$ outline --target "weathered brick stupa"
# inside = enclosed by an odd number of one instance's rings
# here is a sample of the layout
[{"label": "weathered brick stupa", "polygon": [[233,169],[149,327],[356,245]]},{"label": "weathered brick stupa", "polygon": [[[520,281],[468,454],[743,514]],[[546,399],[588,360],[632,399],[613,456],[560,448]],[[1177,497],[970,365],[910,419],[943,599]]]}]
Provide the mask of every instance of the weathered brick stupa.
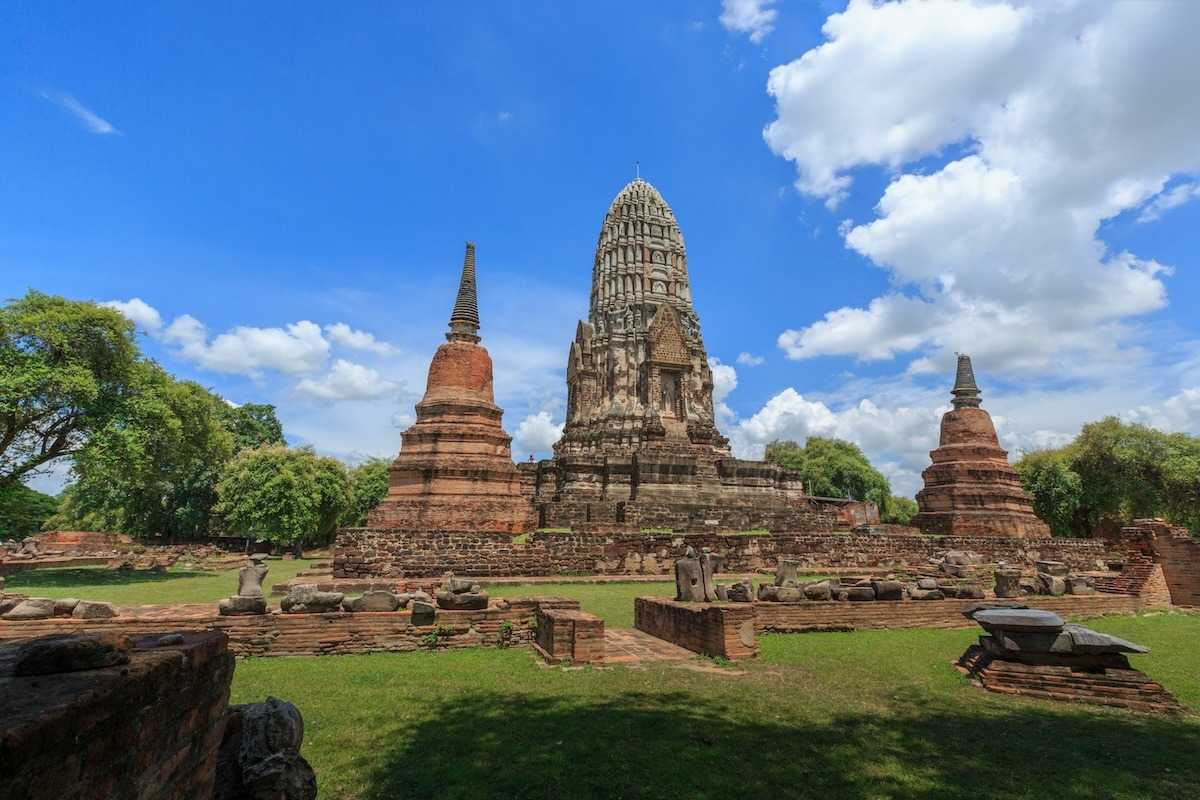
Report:
[{"label": "weathered brick stupa", "polygon": [[543,527],[669,528],[674,530],[812,529],[814,504],[804,497],[798,474],[771,464],[736,459],[714,422],[713,379],[692,300],[684,239],[673,212],[655,188],[639,178],[625,186],[613,200],[603,220],[594,256],[588,323],[580,322],[569,350],[567,368],[568,397],[564,433],[554,449],[555,459],[523,467]]},{"label": "weathered brick stupa", "polygon": [[502,410],[494,401],[492,360],[480,342],[476,290],[474,245],[468,241],[458,295],[450,319],[447,342],[439,347],[430,365],[425,394],[416,406],[417,422],[402,434],[401,451],[389,469],[389,493],[369,515],[369,527],[413,531],[525,532],[533,526],[528,499],[522,496],[520,475],[511,458],[510,438],[501,427]]},{"label": "weathered brick stupa", "polygon": [[980,407],[981,401],[969,355],[959,355],[951,409],[941,419],[939,447],[931,452],[932,465],[923,472],[924,488],[915,495],[920,509],[910,524],[930,533],[958,535],[1027,538],[1049,538],[1049,527],[1033,513],[1032,497],[1022,488],[1018,475],[1008,462],[1007,452],[1000,447],[994,425],[988,413]]}]

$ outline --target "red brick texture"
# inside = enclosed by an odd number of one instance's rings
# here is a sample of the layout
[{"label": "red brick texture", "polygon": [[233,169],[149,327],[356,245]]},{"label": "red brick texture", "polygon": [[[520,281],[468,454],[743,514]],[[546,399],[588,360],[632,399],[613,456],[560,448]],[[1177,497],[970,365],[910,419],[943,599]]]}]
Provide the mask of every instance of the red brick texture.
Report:
[{"label": "red brick texture", "polygon": [[952,409],[942,417],[939,446],[930,453],[932,464],[923,472],[924,488],[915,495],[921,512],[911,521],[914,526],[931,533],[973,536],[985,536],[1045,539],[1050,537],[1049,527],[1033,513],[1032,498],[1024,490],[1016,473],[1008,462],[1007,452],[1000,447],[990,415],[980,407],[965,407]]},{"label": "red brick texture", "polygon": [[0,677],[0,797],[28,800],[82,800],[86,798],[133,800],[167,798],[211,798],[219,746],[222,739],[234,659],[227,649],[225,637],[215,633],[188,634],[183,645],[134,651],[129,665],[38,677]]},{"label": "red brick texture", "polygon": [[635,599],[635,627],[639,630],[702,655],[738,660],[755,658],[758,653],[755,625],[755,604],[701,603],[683,603],[656,597],[640,597]]},{"label": "red brick texture", "polygon": [[499,645],[507,630],[507,644],[529,643],[534,635],[534,617],[539,606],[578,610],[577,599],[541,597],[510,600],[508,609],[495,607],[479,611],[437,611],[432,625],[412,625],[410,611],[386,612],[303,614],[271,614],[243,616],[218,616],[214,607],[208,614],[182,613],[170,615],[171,607],[162,607],[163,613],[140,618],[120,617],[101,620],[80,620],[61,618],[33,621],[0,621],[0,640],[86,631],[111,631],[131,635],[155,634],[170,630],[219,631],[228,635],[230,651],[239,657],[324,655],[381,652],[405,652],[423,649],[449,649]]},{"label": "red brick texture", "polygon": [[1061,560],[1077,571],[1102,569],[1110,547],[1104,541],[1072,539],[1025,540],[1009,538],[812,532],[747,535],[610,533],[606,534],[532,533],[524,543],[514,543],[509,535],[483,533],[409,532],[364,528],[339,531],[332,568],[334,577],[360,579],[380,578],[439,577],[449,570],[463,576],[540,576],[582,574],[614,575],[618,574],[671,575],[674,559],[681,557],[688,547],[708,547],[725,558],[725,571],[746,572],[774,569],[780,557],[797,560],[805,567],[899,568],[908,565],[925,565],[932,555],[954,549],[980,553],[986,561],[1003,561],[1032,568],[1035,560]]},{"label": "red brick texture", "polygon": [[575,666],[589,665],[602,665],[605,660],[605,630],[603,620],[593,614],[576,610],[539,607],[537,611],[537,630],[534,647],[547,663]]},{"label": "red brick texture", "polygon": [[1119,591],[1155,597],[1160,603],[1194,607],[1200,606],[1200,540],[1193,538],[1185,528],[1176,527],[1156,519],[1138,519],[1133,525],[1122,528],[1114,548],[1124,554],[1125,566],[1119,575],[1097,581],[1099,591]]}]

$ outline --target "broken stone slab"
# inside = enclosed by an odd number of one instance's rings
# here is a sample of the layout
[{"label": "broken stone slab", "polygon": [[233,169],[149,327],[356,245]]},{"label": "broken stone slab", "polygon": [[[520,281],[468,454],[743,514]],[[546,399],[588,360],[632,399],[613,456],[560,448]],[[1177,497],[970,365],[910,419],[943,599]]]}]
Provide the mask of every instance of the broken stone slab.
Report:
[{"label": "broken stone slab", "polygon": [[817,601],[829,601],[832,597],[832,589],[829,581],[820,581],[804,585],[803,590],[804,595],[808,600]]},{"label": "broken stone slab", "polygon": [[796,560],[783,559],[779,559],[774,582],[776,586],[792,586],[799,585],[799,580],[800,562]]},{"label": "broken stone slab", "polygon": [[1129,653],[1137,653],[1142,654],[1150,652],[1150,648],[1142,646],[1112,635],[1098,632],[1080,625],[1069,624],[1064,627],[1064,632],[1068,634],[1072,641],[1072,651],[1076,653],[1088,654]]},{"label": "broken stone slab", "polygon": [[1067,577],[1066,581],[1067,585],[1067,592],[1072,595],[1090,595],[1095,593],[1094,579],[1088,576],[1072,575]]},{"label": "broken stone slab", "polygon": [[758,587],[757,598],[759,601],[770,602],[778,602],[778,592],[780,587],[773,585],[763,584]]},{"label": "broken stone slab", "polygon": [[73,611],[80,601],[75,598],[64,598],[60,599],[56,599],[54,609],[54,616],[59,617],[68,617],[72,616]]},{"label": "broken stone slab", "polygon": [[387,612],[396,611],[400,606],[399,598],[391,592],[384,590],[369,590],[356,599],[345,598],[342,602],[342,609],[348,612],[358,613],[363,612]]},{"label": "broken stone slab", "polygon": [[436,611],[434,606],[428,602],[414,599],[411,604],[412,610],[411,624],[415,626],[426,626],[431,625],[435,622]]},{"label": "broken stone slab", "polygon": [[904,599],[904,586],[900,582],[892,580],[877,580],[870,583],[877,600],[895,601]]},{"label": "broken stone slab", "polygon": [[1005,568],[997,568],[994,572],[995,585],[994,590],[995,596],[1004,598],[1013,597],[1020,597],[1025,594],[1020,585],[1021,573],[1019,569]]},{"label": "broken stone slab", "polygon": [[103,619],[116,617],[118,613],[115,607],[110,603],[94,601],[78,601],[73,608],[71,616],[76,619]]},{"label": "broken stone slab", "polygon": [[938,583],[935,578],[925,577],[918,580],[916,584],[916,588],[928,591],[938,589]]},{"label": "broken stone slab", "polygon": [[944,595],[940,590],[934,589],[930,590],[917,588],[910,590],[910,598],[917,601],[932,600],[940,600],[944,599]]},{"label": "broken stone slab", "polygon": [[1039,593],[1054,596],[1063,596],[1066,592],[1066,578],[1048,573],[1039,572],[1036,577],[1036,584],[1039,590]]},{"label": "broken stone slab", "polygon": [[725,587],[728,601],[732,602],[747,603],[753,601],[753,589],[752,582],[748,580],[744,580],[730,584]]},{"label": "broken stone slab", "polygon": [[995,631],[1037,633],[1056,633],[1062,630],[1065,624],[1061,617],[1053,612],[1039,609],[1021,608],[982,608],[973,612],[970,617],[990,633]]},{"label": "broken stone slab", "polygon": [[110,633],[86,633],[80,634],[47,636],[32,640],[20,645],[14,659],[13,675],[18,677],[44,675],[102,668],[128,663],[131,644],[127,636]]},{"label": "broken stone slab", "polygon": [[316,585],[300,585],[293,587],[281,601],[281,607],[284,613],[294,614],[299,613],[326,613],[339,610],[344,594],[340,592],[328,592],[320,591]]},{"label": "broken stone slab", "polygon": [[1063,577],[1067,576],[1069,569],[1068,565],[1063,562],[1047,560],[1037,560],[1035,564],[1037,572],[1059,577]]},{"label": "broken stone slab", "polygon": [[792,586],[780,586],[776,587],[776,598],[778,602],[791,603],[801,602],[805,600],[805,596],[803,591],[800,587]]},{"label": "broken stone slab", "polygon": [[433,600],[432,596],[428,593],[422,590],[416,590],[410,594],[410,600],[413,602],[422,602],[432,604]]},{"label": "broken stone slab", "polygon": [[969,566],[981,564],[983,560],[981,555],[971,551],[951,550],[946,552],[943,558],[943,563],[958,566]]},{"label": "broken stone slab", "polygon": [[457,593],[446,591],[437,592],[437,604],[439,608],[446,610],[462,611],[471,610],[483,610],[487,608],[489,598],[487,594],[482,592],[474,593]]},{"label": "broken stone slab", "polygon": [[6,620],[34,620],[47,619],[54,616],[55,600],[47,598],[29,598],[22,601],[2,616]]},{"label": "broken stone slab", "polygon": [[267,613],[267,602],[265,596],[253,597],[234,596],[220,601],[218,605],[218,611],[221,616],[251,615],[258,615]]},{"label": "broken stone slab", "polygon": [[442,590],[457,594],[472,592],[478,592],[480,588],[478,584],[468,579],[463,579],[455,577],[452,573],[445,573]]},{"label": "broken stone slab", "polygon": [[846,600],[853,602],[874,601],[876,598],[875,590],[870,586],[857,586],[845,587]]}]

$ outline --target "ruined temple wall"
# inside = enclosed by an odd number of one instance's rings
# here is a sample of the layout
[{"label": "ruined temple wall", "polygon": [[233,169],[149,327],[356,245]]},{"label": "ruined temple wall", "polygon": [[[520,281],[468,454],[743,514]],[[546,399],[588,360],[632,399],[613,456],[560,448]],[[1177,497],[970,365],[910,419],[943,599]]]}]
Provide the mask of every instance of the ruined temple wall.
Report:
[{"label": "ruined temple wall", "polygon": [[520,544],[503,534],[402,532],[374,529],[343,529],[339,534],[332,568],[335,578],[436,577],[448,571],[467,576],[543,576],[579,574],[618,575],[670,575],[674,558],[680,557],[688,546],[711,549],[724,557],[724,569],[732,573],[774,569],[780,558],[796,559],[807,567],[885,568],[924,564],[934,555],[950,549],[976,551],[989,561],[1002,561],[1031,567],[1036,559],[1065,561],[1074,570],[1102,569],[1109,548],[1103,541],[1074,539],[1028,540],[974,537],[815,532],[726,535],[714,532],[687,534],[609,533],[536,533]]},{"label": "ruined temple wall", "polygon": [[[90,798],[212,798],[234,664],[224,636],[209,633],[189,636],[180,647],[134,651],[128,665],[48,676],[0,678],[0,713],[5,727],[0,754],[0,797],[28,800],[84,800]],[[159,634],[169,628],[159,623]]]}]

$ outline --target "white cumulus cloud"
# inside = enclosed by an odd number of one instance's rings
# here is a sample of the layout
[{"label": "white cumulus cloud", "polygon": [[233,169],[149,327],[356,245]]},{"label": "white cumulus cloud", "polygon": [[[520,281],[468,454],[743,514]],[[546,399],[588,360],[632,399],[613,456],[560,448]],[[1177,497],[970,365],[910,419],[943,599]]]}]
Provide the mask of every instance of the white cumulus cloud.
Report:
[{"label": "white cumulus cloud", "polygon": [[766,360],[763,356],[758,355],[747,352],[742,352],[737,356],[736,361],[738,364],[751,367],[760,366],[764,364]]},{"label": "white cumulus cloud", "polygon": [[117,310],[123,315],[145,331],[151,334],[157,333],[162,329],[163,323],[162,317],[158,310],[146,303],[137,296],[127,301],[109,301],[100,303],[99,305]]},{"label": "white cumulus cloud", "polygon": [[554,423],[550,413],[545,410],[529,415],[518,425],[513,442],[513,455],[515,459],[520,460],[528,455],[549,454],[563,432],[564,423]]},{"label": "white cumulus cloud", "polygon": [[732,32],[747,34],[753,43],[761,43],[773,30],[779,11],[770,7],[775,4],[775,0],[722,0],[722,12],[719,19],[723,27]]},{"label": "white cumulus cloud", "polygon": [[1130,252],[1110,252],[1097,235],[1102,221],[1147,204],[1143,213],[1156,214],[1187,199],[1188,188],[1161,193],[1172,177],[1200,171],[1200,94],[1193,89],[1200,62],[1194,34],[1200,27],[1200,4],[1159,2],[1128,3],[900,2],[878,4],[856,0],[822,27],[827,41],[771,72],[767,90],[776,102],[776,117],[763,132],[770,148],[796,165],[798,189],[836,206],[852,188],[852,170],[871,165],[895,172],[870,220],[846,223],[840,228],[847,246],[890,274],[894,288],[860,306],[840,308],[778,337],[787,357],[849,356],[866,361],[912,356],[911,375],[948,363],[956,349],[970,352],[994,371],[1074,377],[1139,362],[1135,318],[1166,305],[1168,267]]},{"label": "white cumulus cloud", "polygon": [[348,348],[370,351],[380,355],[389,355],[395,352],[395,348],[390,344],[378,340],[369,332],[353,329],[347,323],[340,322],[324,326],[325,335],[333,342]]},{"label": "white cumulus cloud", "polygon": [[383,379],[377,370],[339,358],[326,374],[318,378],[305,378],[299,381],[295,388],[296,393],[315,400],[327,402],[346,400],[361,400],[375,398],[395,391],[398,387],[395,382]]}]

